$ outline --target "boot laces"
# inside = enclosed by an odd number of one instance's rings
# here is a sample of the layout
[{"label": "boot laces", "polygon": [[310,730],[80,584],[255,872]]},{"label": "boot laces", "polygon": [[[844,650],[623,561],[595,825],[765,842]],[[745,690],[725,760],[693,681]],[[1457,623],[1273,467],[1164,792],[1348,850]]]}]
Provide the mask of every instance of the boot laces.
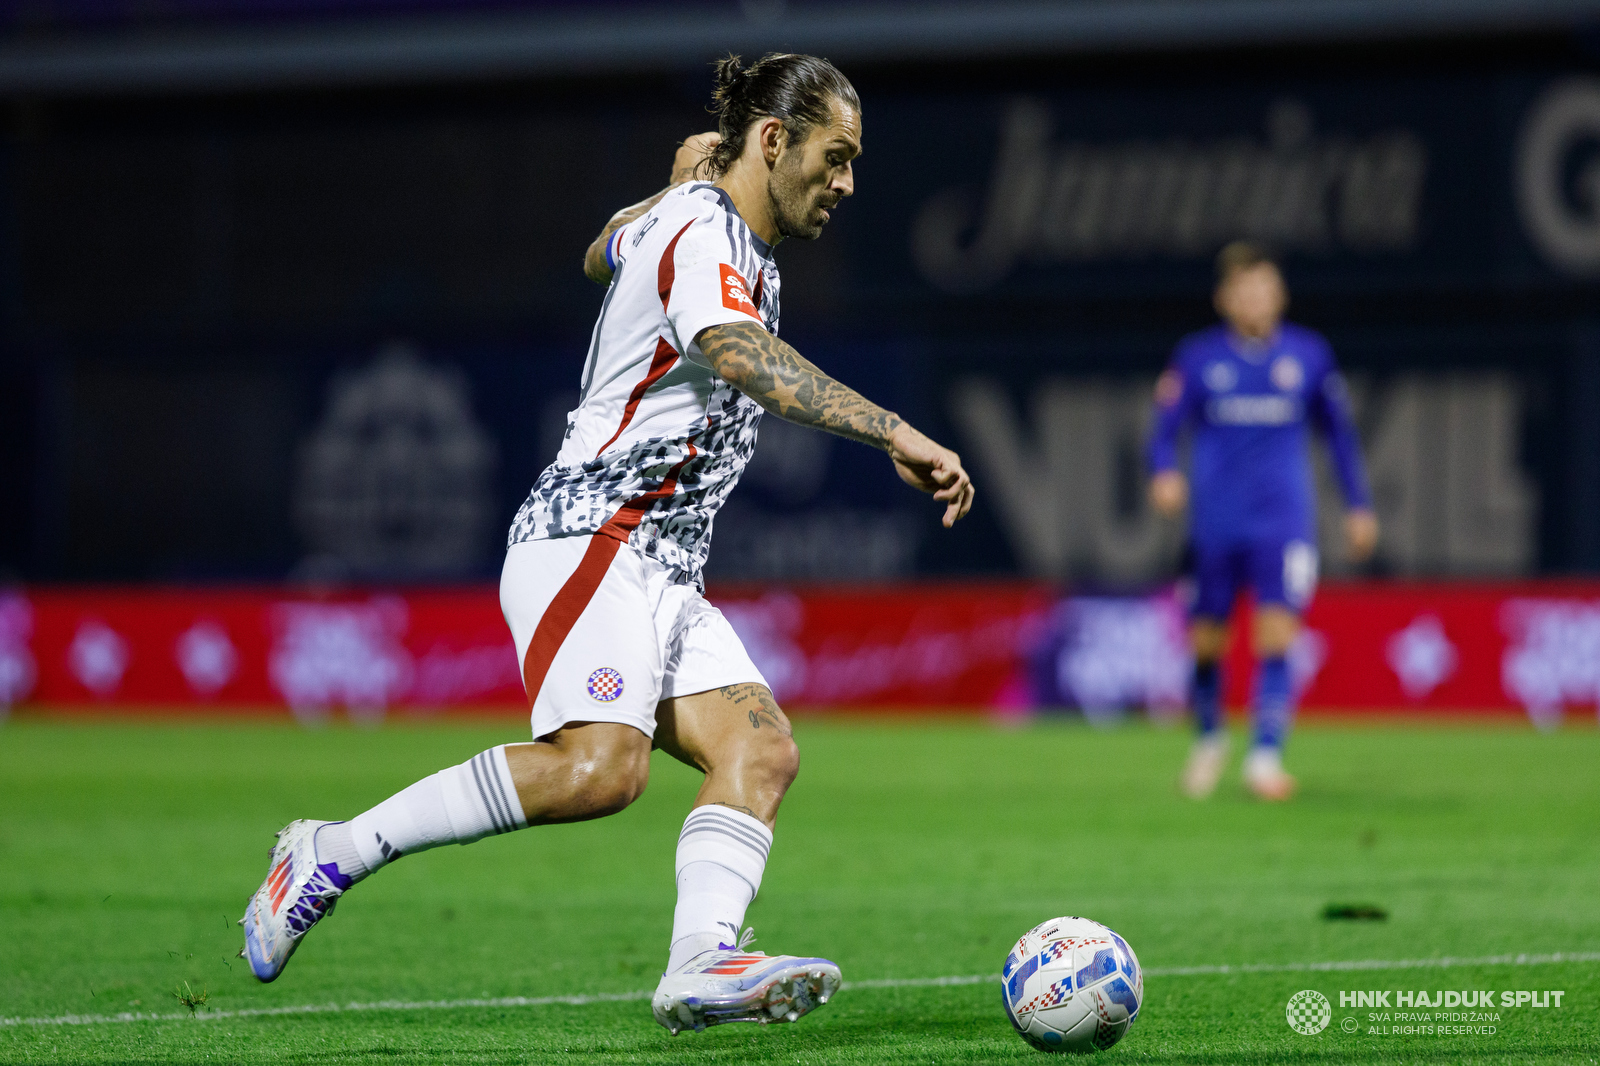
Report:
[{"label": "boot laces", "polygon": [[342,891],[330,881],[319,866],[313,865],[312,872],[285,917],[285,922],[292,936],[300,937],[313,925],[332,910]]}]

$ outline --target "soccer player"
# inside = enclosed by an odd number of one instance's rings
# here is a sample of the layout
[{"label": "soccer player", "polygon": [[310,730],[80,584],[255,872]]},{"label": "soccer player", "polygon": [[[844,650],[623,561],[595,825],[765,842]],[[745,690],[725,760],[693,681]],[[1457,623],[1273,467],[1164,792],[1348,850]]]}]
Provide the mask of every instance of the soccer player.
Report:
[{"label": "soccer player", "polygon": [[1283,769],[1281,753],[1292,716],[1294,698],[1287,656],[1318,579],[1314,497],[1306,427],[1313,424],[1326,435],[1348,508],[1344,528],[1351,558],[1364,560],[1374,549],[1378,533],[1345,390],[1328,343],[1312,330],[1282,321],[1289,295],[1278,266],[1261,248],[1238,241],[1219,253],[1214,304],[1224,322],[1184,338],[1157,383],[1155,429],[1149,445],[1152,502],[1164,515],[1177,516],[1191,500],[1190,485],[1177,467],[1177,440],[1185,425],[1193,429],[1191,547],[1194,587],[1190,633],[1195,662],[1192,699],[1200,730],[1181,780],[1186,794],[1200,799],[1213,793],[1226,761],[1221,661],[1229,640],[1228,620],[1237,591],[1247,585],[1255,591],[1251,644],[1258,662],[1253,695],[1254,739],[1242,771],[1247,786],[1260,798],[1279,801],[1291,797],[1296,781]]},{"label": "soccer player", "polygon": [[855,89],[826,59],[771,54],[747,69],[733,56],[718,63],[714,99],[720,130],[685,143],[667,190],[612,217],[585,258],[586,273],[608,284],[561,451],[536,482],[511,527],[499,594],[525,679],[534,742],[501,745],[424,779],[346,822],[296,821],[280,832],[266,879],[247,906],[245,953],[258,979],[275,980],[304,936],[352,886],[403,855],[532,826],[604,817],[626,808],[645,789],[652,746],[704,772],[706,778],[677,840],[676,903],[667,967],[652,1001],[654,1017],[672,1032],[732,1021],[793,1021],[826,1000],[841,981],[838,966],[824,959],[751,953],[739,927],[762,879],[780,803],[798,770],[798,753],[789,722],[724,616],[701,596],[712,521],[752,454],[762,411],[881,448],[903,480],[942,502],[945,527],[967,514],[975,492],[958,456],[829,376],[777,338],[780,282],[772,251],[785,238],[815,239],[854,185],[852,161],[861,151],[862,112]]}]

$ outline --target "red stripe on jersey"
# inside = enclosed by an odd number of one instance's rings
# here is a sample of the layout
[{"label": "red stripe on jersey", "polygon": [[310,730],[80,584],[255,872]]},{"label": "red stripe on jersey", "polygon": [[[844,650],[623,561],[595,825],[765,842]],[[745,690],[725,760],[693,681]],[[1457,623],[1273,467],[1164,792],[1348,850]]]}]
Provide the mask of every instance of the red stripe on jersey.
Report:
[{"label": "red stripe on jersey", "polygon": [[751,294],[751,301],[754,306],[759,309],[761,302],[764,283],[764,273],[758,269],[754,288]]},{"label": "red stripe on jersey", "polygon": [[690,454],[670,469],[661,486],[627,502],[593,535],[581,561],[558,592],[540,619],[524,657],[523,678],[530,709],[535,701],[555,656],[602,582],[617,552],[654,503],[673,494],[682,468],[697,455],[691,437],[688,444]]},{"label": "red stripe on jersey", "polygon": [[675,265],[674,256],[676,244],[689,227],[693,225],[694,220],[690,220],[672,239],[666,247],[658,268],[658,292],[665,311],[667,308],[675,277]]},{"label": "red stripe on jersey", "polygon": [[658,342],[649,370],[644,378],[638,382],[630,394],[621,420],[618,427],[611,438],[597,451],[596,456],[604,453],[621,435],[631,422],[644,395],[653,385],[663,377],[677,360],[678,354],[664,338],[658,338]]},{"label": "red stripe on jersey", "polygon": [[598,535],[614,538],[620,541],[626,541],[631,533],[640,523],[644,515],[657,502],[674,494],[678,476],[684,466],[698,455],[691,436],[686,443],[690,454],[671,468],[660,487],[626,502],[597,532]]},{"label": "red stripe on jersey", "polygon": [[[595,454],[600,455],[616,441],[630,424],[645,393],[666,374],[679,355],[664,338],[660,337],[647,374],[632,390],[619,425],[611,438]],[[675,278],[675,247],[682,235],[694,223],[691,219],[668,243],[658,266],[658,292],[665,312],[668,305]]]}]

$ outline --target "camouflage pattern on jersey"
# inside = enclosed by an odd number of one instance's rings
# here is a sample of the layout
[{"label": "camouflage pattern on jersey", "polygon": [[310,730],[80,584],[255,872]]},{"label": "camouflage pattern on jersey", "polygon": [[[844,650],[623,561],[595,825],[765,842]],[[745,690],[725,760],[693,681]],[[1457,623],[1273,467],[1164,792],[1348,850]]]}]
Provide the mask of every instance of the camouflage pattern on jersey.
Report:
[{"label": "camouflage pattern on jersey", "polygon": [[554,463],[543,471],[512,523],[507,544],[598,532],[627,501],[660,489],[674,467],[683,462],[672,494],[656,500],[630,535],[628,544],[669,568],[676,583],[691,583],[704,590],[702,571],[708,557],[713,518],[735,486],[754,451],[762,408],[753,400],[707,370],[714,382],[707,405],[706,428],[688,440],[656,437],[602,454],[580,464]]}]

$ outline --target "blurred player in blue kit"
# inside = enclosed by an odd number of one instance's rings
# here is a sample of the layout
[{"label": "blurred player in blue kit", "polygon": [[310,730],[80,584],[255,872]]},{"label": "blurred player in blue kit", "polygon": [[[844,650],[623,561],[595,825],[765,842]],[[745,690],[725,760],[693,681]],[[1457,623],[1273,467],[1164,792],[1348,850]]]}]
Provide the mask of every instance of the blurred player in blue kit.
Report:
[{"label": "blurred player in blue kit", "polygon": [[[1230,638],[1228,621],[1237,592],[1248,585],[1256,595],[1251,638],[1258,666],[1253,691],[1254,739],[1243,768],[1244,783],[1261,799],[1285,800],[1296,785],[1281,763],[1295,700],[1287,657],[1318,580],[1314,490],[1307,429],[1314,424],[1326,437],[1346,502],[1345,533],[1349,555],[1357,562],[1371,556],[1379,533],[1344,386],[1329,344],[1317,332],[1283,321],[1289,294],[1278,265],[1260,247],[1238,241],[1219,253],[1214,304],[1223,322],[1183,338],[1157,384],[1155,428],[1148,449],[1152,505],[1169,517],[1191,505],[1190,552],[1194,590],[1189,633],[1195,660],[1192,697],[1199,732],[1181,781],[1189,796],[1202,799],[1214,791],[1226,765],[1227,744],[1223,721],[1222,661]],[[1178,438],[1187,425],[1193,434],[1191,480],[1178,469]]]}]

